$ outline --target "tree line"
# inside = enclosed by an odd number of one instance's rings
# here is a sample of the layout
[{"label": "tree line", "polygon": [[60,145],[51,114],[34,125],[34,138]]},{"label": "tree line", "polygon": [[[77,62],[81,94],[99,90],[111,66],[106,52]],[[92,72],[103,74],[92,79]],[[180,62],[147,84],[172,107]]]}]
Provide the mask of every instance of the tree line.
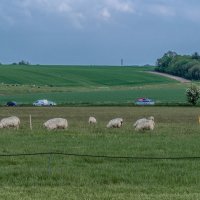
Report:
[{"label": "tree line", "polygon": [[193,80],[200,80],[200,55],[196,52],[191,55],[178,55],[176,52],[172,51],[168,51],[168,52],[164,54],[161,58],[157,59],[155,71],[162,72],[178,76],[188,79]]}]

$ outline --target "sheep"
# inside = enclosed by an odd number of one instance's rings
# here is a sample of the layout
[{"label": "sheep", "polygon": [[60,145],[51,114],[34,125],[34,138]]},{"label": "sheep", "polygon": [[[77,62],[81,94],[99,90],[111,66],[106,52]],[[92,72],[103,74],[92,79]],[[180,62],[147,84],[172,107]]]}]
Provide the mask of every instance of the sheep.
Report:
[{"label": "sheep", "polygon": [[138,120],[134,123],[133,127],[134,126],[135,128],[138,124],[146,122],[147,119],[146,118],[142,118]]},{"label": "sheep", "polygon": [[121,118],[117,118],[110,120],[107,125],[106,127],[109,128],[120,128],[121,127],[123,123],[123,119]]},{"label": "sheep", "polygon": [[89,117],[88,123],[91,124],[96,124],[97,122],[96,118],[91,116],[92,117]]},{"label": "sheep", "polygon": [[133,126],[134,126],[136,131],[145,130],[153,130],[155,125],[154,118],[152,115],[151,117],[147,118],[148,119],[144,118],[140,119],[135,122]]},{"label": "sheep", "polygon": [[146,120],[150,120],[154,121],[154,117],[152,116],[151,116],[147,118],[142,118],[136,121],[133,126],[136,127],[138,124],[146,122]]},{"label": "sheep", "polygon": [[55,118],[51,119],[47,121],[42,125],[49,130],[62,129],[67,129],[68,127],[68,123],[67,119],[61,118]]},{"label": "sheep", "polygon": [[19,118],[15,116],[10,116],[12,117],[9,117],[1,119],[0,124],[0,128],[8,128],[12,127],[18,129],[20,125],[20,119]]}]

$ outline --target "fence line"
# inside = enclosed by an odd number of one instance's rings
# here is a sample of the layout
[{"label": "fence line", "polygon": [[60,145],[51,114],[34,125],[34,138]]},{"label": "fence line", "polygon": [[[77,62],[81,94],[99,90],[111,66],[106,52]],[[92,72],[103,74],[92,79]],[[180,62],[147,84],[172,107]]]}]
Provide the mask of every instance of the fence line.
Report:
[{"label": "fence line", "polygon": [[12,157],[27,156],[52,155],[73,156],[71,157],[84,157],[97,158],[114,159],[123,159],[140,160],[196,160],[200,159],[200,156],[192,156],[168,157],[153,157],[135,156],[117,156],[101,155],[83,154],[70,153],[58,152],[39,152],[37,153],[26,153],[8,154],[0,154],[0,157]]}]

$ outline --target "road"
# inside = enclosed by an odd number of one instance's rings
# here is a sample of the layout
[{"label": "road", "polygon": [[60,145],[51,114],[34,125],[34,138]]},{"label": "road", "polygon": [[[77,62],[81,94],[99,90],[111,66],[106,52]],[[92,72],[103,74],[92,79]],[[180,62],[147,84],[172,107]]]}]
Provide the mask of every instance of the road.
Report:
[{"label": "road", "polygon": [[190,83],[191,81],[187,79],[185,79],[181,77],[176,76],[164,73],[158,72],[151,71],[147,72],[150,73],[163,76],[173,79],[174,79],[182,83]]}]

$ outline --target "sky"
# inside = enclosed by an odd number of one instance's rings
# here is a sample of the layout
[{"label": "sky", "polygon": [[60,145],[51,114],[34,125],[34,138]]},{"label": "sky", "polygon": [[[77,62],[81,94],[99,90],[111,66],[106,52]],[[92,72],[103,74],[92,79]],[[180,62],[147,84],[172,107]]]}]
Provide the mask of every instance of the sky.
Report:
[{"label": "sky", "polygon": [[34,64],[52,64],[75,65],[120,65],[123,58],[123,65],[138,65],[155,64],[157,59],[170,49],[182,55],[200,52],[200,0],[0,0],[0,62],[5,64],[17,62],[24,60]]}]

